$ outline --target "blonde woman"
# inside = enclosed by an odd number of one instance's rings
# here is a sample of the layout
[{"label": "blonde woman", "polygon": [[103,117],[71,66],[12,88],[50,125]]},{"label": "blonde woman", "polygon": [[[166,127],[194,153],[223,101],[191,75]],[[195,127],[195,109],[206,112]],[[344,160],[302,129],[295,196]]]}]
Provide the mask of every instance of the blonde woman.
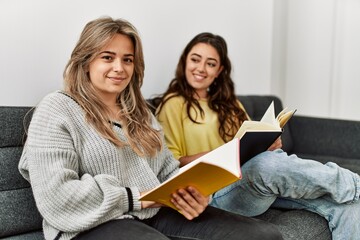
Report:
[{"label": "blonde woman", "polygon": [[178,162],[164,144],[163,135],[155,118],[148,109],[140,91],[144,73],[144,64],[141,40],[135,28],[128,22],[122,19],[100,18],[87,23],[66,67],[64,73],[65,89],[48,94],[36,108],[28,132],[28,136],[19,165],[20,172],[31,184],[38,209],[43,218],[43,231],[46,239],[138,239],[142,240],[165,239],[281,239],[280,235],[272,225],[259,221],[233,214],[208,206],[209,198],[190,186],[173,193],[171,199],[178,211],[173,210],[154,202],[139,201],[139,197],[145,192],[155,187],[178,171]]}]

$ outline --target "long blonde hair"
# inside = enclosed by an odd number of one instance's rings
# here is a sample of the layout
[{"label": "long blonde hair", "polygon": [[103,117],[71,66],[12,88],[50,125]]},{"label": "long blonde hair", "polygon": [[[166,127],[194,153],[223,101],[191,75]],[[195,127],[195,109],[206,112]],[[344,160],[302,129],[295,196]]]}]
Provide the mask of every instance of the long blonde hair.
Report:
[{"label": "long blonde hair", "polygon": [[[140,88],[143,82],[144,72],[145,67],[141,40],[135,27],[130,23],[123,19],[113,19],[109,17],[102,17],[89,22],[85,26],[66,66],[64,72],[65,91],[78,102],[85,112],[87,121],[105,138],[120,147],[128,145],[140,156],[153,156],[163,148],[159,131],[152,127],[152,115],[141,93]],[[113,38],[115,34],[122,34],[128,36],[132,41],[135,49],[134,64],[134,73],[130,82],[126,88],[121,92],[117,98],[117,103],[121,110],[118,114],[122,121],[122,127],[128,142],[120,140],[113,130],[110,121],[110,111],[106,105],[101,101],[90,81],[88,71],[89,65],[94,59],[102,48]]]}]

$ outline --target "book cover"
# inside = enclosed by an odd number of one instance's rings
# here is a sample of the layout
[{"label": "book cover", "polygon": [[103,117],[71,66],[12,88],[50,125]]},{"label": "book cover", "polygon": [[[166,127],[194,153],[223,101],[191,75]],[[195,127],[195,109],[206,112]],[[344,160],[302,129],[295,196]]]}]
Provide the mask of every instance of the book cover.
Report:
[{"label": "book cover", "polygon": [[240,140],[240,161],[241,165],[243,165],[249,160],[255,156],[267,150],[272,144],[282,133],[281,129],[280,131],[254,131],[246,132],[242,137]]},{"label": "book cover", "polygon": [[239,154],[240,148],[239,143],[239,139],[233,139],[233,140],[219,147],[188,164],[182,167],[177,174],[161,184],[141,197],[140,200],[156,201],[175,209],[175,206],[170,202],[171,194],[178,189],[192,186],[198,189],[203,195],[207,196],[228,185],[242,178],[241,175]]},{"label": "book cover", "polygon": [[238,131],[234,138],[240,138],[240,157],[241,165],[243,165],[249,160],[258,154],[267,150],[283,132],[283,128],[290,119],[294,114],[296,110],[287,111],[286,108],[279,113],[275,118],[274,102],[271,103],[266,111],[260,121],[256,121],[248,120],[244,122]]}]

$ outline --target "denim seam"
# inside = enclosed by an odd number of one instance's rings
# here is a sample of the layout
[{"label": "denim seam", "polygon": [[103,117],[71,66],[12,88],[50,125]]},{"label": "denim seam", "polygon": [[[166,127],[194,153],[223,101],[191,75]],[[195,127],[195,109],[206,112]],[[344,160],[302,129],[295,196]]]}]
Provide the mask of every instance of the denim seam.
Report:
[{"label": "denim seam", "polygon": [[222,193],[224,194],[217,196],[214,195],[212,199],[215,200],[224,196],[231,192],[235,189],[239,188],[239,186],[235,186],[237,187],[232,188],[228,191]]},{"label": "denim seam", "polygon": [[355,178],[354,176],[355,189],[355,193],[354,197],[353,202],[358,201],[360,196],[359,197],[360,193],[360,176],[358,175],[357,174]]}]

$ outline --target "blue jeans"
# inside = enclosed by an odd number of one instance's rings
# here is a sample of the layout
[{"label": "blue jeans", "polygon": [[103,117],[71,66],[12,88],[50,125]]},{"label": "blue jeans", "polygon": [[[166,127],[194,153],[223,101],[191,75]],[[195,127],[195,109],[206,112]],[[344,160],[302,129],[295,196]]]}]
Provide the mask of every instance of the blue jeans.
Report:
[{"label": "blue jeans", "polygon": [[270,206],[289,209],[305,209],[316,213],[324,217],[329,223],[329,227],[332,233],[333,240],[354,239],[360,239],[360,203],[359,199],[360,189],[360,179],[359,175],[348,170],[340,167],[334,163],[323,164],[317,161],[301,159],[294,155],[289,156],[281,150],[269,151],[259,154],[242,166],[242,172],[243,178],[227,187],[222,189],[214,194],[210,205],[232,212],[247,216],[256,216],[261,214],[267,210]]}]

